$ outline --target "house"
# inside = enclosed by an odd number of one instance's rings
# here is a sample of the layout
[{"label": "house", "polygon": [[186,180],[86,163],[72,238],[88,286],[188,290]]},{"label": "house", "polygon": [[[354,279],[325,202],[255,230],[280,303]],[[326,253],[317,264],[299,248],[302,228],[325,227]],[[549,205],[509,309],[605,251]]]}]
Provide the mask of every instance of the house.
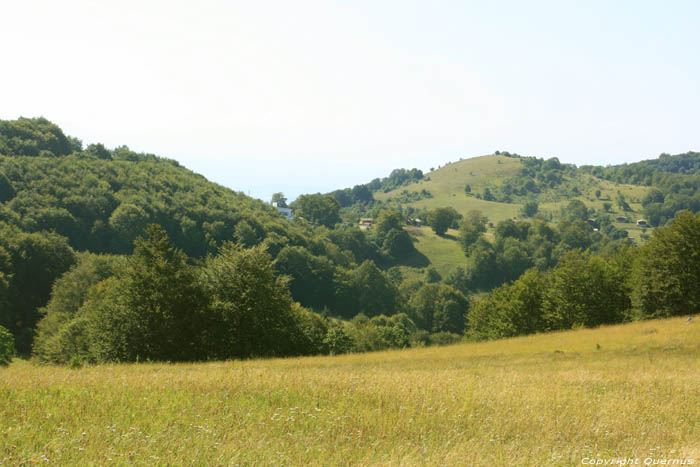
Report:
[{"label": "house", "polygon": [[283,207],[279,207],[276,203],[272,203],[273,207],[275,207],[279,213],[283,215],[287,220],[292,220],[293,216],[293,212],[291,208]]},{"label": "house", "polygon": [[359,227],[361,230],[365,230],[370,229],[374,222],[373,218],[360,218],[359,223]]},{"label": "house", "polygon": [[625,216],[617,216],[615,219],[616,222],[622,223],[626,223],[628,220],[629,219]]},{"label": "house", "polygon": [[645,220],[640,219],[639,221],[638,219],[636,225],[640,227],[648,227],[649,225],[647,221]]},{"label": "house", "polygon": [[592,227],[598,227],[598,221],[597,219],[589,218],[591,219],[587,219],[587,223]]},{"label": "house", "polygon": [[411,217],[407,218],[407,225],[420,227],[422,224],[422,223],[421,219],[417,218],[409,218]]}]

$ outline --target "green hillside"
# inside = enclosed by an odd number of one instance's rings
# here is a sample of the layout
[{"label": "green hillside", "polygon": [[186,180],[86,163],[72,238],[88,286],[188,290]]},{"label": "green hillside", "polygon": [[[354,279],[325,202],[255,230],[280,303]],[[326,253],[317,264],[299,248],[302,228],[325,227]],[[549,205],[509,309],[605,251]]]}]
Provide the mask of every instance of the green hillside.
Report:
[{"label": "green hillside", "polygon": [[[627,198],[632,210],[625,213],[631,218],[641,218],[642,212],[641,201],[648,191],[648,187],[617,183],[592,176],[582,172],[575,172],[565,175],[563,185],[574,187],[580,192],[577,196],[552,187],[539,193],[533,193],[522,199],[515,199],[511,202],[487,201],[476,196],[487,188],[492,192],[498,190],[507,181],[517,176],[523,165],[522,158],[494,154],[466,159],[450,163],[428,173],[417,183],[399,187],[387,192],[373,194],[376,199],[383,202],[397,202],[403,207],[413,207],[417,209],[433,209],[438,207],[451,206],[463,215],[472,210],[480,210],[494,224],[504,220],[518,216],[525,199],[533,199],[539,202],[541,214],[555,221],[559,218],[561,208],[573,199],[579,199],[589,207],[601,212],[604,210],[604,203],[613,201],[613,206],[609,212],[615,215],[623,213],[614,204],[619,191]],[[414,201],[401,202],[403,192],[419,194],[424,189],[432,196]],[[467,184],[471,190],[469,194],[464,191]],[[596,197],[596,190],[600,190],[600,196]]]}]

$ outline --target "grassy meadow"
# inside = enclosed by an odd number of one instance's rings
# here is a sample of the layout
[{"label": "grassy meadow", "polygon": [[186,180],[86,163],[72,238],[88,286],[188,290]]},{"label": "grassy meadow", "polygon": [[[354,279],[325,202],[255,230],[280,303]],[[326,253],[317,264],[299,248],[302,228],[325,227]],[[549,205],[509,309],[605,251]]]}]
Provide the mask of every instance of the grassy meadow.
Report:
[{"label": "grassy meadow", "polygon": [[554,333],[490,342],[355,355],[192,364],[155,364],[109,365],[79,368],[43,367],[19,360],[0,370],[0,465],[47,463],[57,465],[354,465],[581,465],[583,459],[613,458],[700,459],[700,322],[686,323],[685,317],[586,330]]}]

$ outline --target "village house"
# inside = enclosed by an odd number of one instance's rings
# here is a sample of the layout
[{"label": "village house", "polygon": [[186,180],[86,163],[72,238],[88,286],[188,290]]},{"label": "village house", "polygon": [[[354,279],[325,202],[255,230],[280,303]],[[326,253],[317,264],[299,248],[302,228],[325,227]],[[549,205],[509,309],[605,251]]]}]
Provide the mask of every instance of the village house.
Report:
[{"label": "village house", "polygon": [[373,218],[360,218],[359,223],[359,227],[361,230],[365,230],[370,229],[374,222]]},{"label": "village house", "polygon": [[291,208],[283,207],[279,207],[275,201],[271,204],[276,208],[278,212],[284,216],[287,220],[292,220],[293,216],[293,212]]}]

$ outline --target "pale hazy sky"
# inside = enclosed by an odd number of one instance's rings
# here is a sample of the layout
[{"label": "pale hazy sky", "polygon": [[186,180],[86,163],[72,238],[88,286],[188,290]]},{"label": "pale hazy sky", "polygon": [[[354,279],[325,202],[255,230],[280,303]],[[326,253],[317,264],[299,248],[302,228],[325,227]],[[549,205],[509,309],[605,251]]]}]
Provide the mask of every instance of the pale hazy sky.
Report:
[{"label": "pale hazy sky", "polygon": [[289,196],[350,186],[386,175],[395,167],[426,169],[450,161],[503,150],[580,164],[617,163],[700,149],[700,1],[394,1],[158,1],[0,0],[0,119],[43,115],[86,143],[101,142],[110,147],[120,145],[177,159],[188,167],[225,186],[268,200],[272,192],[283,191]]}]

